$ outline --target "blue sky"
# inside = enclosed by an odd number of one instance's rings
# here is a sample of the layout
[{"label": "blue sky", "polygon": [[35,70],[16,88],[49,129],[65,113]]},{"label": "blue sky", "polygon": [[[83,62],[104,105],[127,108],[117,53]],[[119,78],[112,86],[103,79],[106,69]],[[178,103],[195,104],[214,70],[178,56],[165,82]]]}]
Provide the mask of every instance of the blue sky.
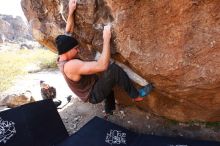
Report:
[{"label": "blue sky", "polygon": [[25,21],[26,19],[21,8],[20,1],[22,0],[0,0],[0,14],[4,14],[16,16],[21,16]]}]

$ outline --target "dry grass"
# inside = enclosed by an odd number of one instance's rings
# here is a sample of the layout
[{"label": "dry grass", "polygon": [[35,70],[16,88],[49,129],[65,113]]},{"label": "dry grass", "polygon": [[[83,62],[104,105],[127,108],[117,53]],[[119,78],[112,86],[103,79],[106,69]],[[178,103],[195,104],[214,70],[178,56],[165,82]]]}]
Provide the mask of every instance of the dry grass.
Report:
[{"label": "dry grass", "polygon": [[15,80],[17,76],[22,75],[28,74],[28,72],[25,68],[28,66],[33,65],[37,66],[41,69],[50,68],[56,68],[56,57],[57,55],[48,50],[40,49],[35,49],[33,50],[24,50],[10,51],[6,51],[0,52],[0,64],[1,62],[0,69],[0,92],[7,90],[12,84],[13,82],[13,80]]}]

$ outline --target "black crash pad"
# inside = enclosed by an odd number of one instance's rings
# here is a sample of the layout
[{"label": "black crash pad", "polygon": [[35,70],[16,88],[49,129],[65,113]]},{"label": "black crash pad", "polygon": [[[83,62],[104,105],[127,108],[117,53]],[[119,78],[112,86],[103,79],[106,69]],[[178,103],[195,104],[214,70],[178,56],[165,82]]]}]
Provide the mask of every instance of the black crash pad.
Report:
[{"label": "black crash pad", "polygon": [[60,142],[67,138],[68,134],[60,117],[54,104],[52,100],[44,100],[28,104],[15,108],[0,112],[0,146],[51,146]]},{"label": "black crash pad", "polygon": [[137,134],[117,125],[114,124],[110,122],[97,117],[95,117],[84,126],[77,132],[56,146],[220,146],[220,143],[216,142],[208,141],[202,141],[186,139],[181,138],[177,137],[177,138],[173,137],[173,138],[169,137],[157,136],[142,134]]},{"label": "black crash pad", "polygon": [[197,141],[188,139],[178,138],[180,137],[175,138],[158,136],[139,134],[130,131],[124,128],[102,119],[97,117],[94,118],[90,121],[77,132],[69,137],[60,117],[52,100],[44,100],[41,101],[25,105],[12,109],[6,111],[0,112],[0,146],[220,146],[220,143],[216,142],[208,141]]}]

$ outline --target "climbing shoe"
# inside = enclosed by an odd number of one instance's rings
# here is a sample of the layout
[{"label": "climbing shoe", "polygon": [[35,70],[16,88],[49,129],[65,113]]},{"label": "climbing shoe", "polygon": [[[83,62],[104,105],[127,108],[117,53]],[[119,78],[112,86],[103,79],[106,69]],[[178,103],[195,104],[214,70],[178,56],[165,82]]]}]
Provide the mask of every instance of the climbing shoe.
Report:
[{"label": "climbing shoe", "polygon": [[145,97],[146,96],[152,91],[153,87],[152,83],[150,83],[140,89],[138,90],[140,98],[141,97]]},{"label": "climbing shoe", "polygon": [[138,98],[133,98],[132,101],[135,102],[139,102],[145,99],[142,97],[136,97]]},{"label": "climbing shoe", "polygon": [[153,86],[150,82],[149,84],[143,87],[138,90],[139,94],[139,96],[135,98],[132,99],[132,101],[139,102],[145,99],[144,98],[144,97],[150,94],[150,93],[154,87]]}]

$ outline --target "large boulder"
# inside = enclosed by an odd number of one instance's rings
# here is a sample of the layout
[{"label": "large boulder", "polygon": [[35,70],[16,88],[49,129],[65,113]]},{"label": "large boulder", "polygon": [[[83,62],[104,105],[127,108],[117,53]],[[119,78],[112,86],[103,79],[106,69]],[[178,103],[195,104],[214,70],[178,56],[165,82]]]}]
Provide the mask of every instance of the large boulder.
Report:
[{"label": "large boulder", "polygon": [[28,89],[25,93],[19,94],[7,95],[6,97],[2,97],[0,100],[0,106],[7,106],[9,108],[13,108],[26,104],[30,103],[35,101],[33,97],[32,96],[31,92]]},{"label": "large boulder", "polygon": [[[127,65],[144,78],[154,84],[156,88],[154,92],[143,102],[136,105],[145,110],[149,110],[156,114],[169,118],[182,121],[198,120],[203,121],[220,121],[220,21],[220,0],[170,0],[160,1],[128,0],[79,0],[75,16],[75,21],[74,36],[79,39],[84,50],[82,56],[86,59],[90,59],[94,50],[101,50],[102,46],[102,28],[103,24],[111,23],[113,27],[112,49],[114,53],[113,57],[119,61]],[[65,24],[65,20],[68,8],[68,0],[59,0],[55,1],[41,0],[37,1],[33,0],[22,0],[22,4],[23,10],[29,22],[32,26],[33,35],[38,41],[46,46],[51,50],[55,52],[54,38],[59,34],[64,33]],[[121,90],[117,90],[117,100],[121,103],[129,105],[132,104],[125,93]]]}]

